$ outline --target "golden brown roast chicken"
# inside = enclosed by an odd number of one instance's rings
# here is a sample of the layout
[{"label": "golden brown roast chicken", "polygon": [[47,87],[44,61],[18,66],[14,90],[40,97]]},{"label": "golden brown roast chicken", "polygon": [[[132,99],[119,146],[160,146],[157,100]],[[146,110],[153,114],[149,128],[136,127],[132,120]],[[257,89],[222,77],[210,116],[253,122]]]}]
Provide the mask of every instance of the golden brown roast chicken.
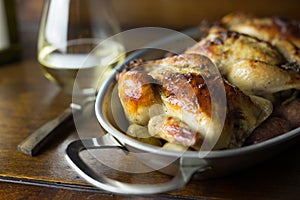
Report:
[{"label": "golden brown roast chicken", "polygon": [[[169,57],[159,60],[142,62],[142,60],[131,64],[127,70],[119,74],[118,79],[118,90],[120,99],[127,117],[131,123],[138,124],[142,126],[148,126],[149,136],[161,138],[168,142],[178,144],[196,149],[200,149],[204,137],[209,138],[213,138],[216,134],[221,132],[219,139],[213,149],[231,148],[240,147],[253,130],[264,120],[269,116],[272,111],[272,104],[267,100],[255,97],[251,97],[245,94],[236,87],[221,79],[222,77],[212,74],[207,74],[205,68],[208,67],[202,56],[190,54],[191,55],[184,54],[176,56]],[[214,89],[209,90],[207,84],[215,85],[224,83],[225,98],[225,102],[219,101],[213,103],[210,96]],[[224,127],[222,127],[222,119],[218,117],[212,120],[212,104],[214,103],[215,108],[214,112],[218,113],[226,106]],[[209,82],[204,80],[204,75]]]},{"label": "golden brown roast chicken", "polygon": [[[245,139],[247,144],[253,144],[281,134],[291,129],[300,126],[300,102],[295,91],[300,90],[300,27],[298,23],[274,17],[268,18],[258,18],[251,15],[240,13],[231,13],[209,28],[207,35],[196,44],[186,50],[183,54],[152,61],[137,61],[130,64],[127,69],[118,75],[118,90],[120,99],[127,117],[132,124],[129,128],[132,137],[140,137],[131,133],[138,129],[148,132],[142,136],[163,139],[167,145],[171,143],[187,148],[200,149],[204,140],[219,137],[214,149],[233,148],[243,146]],[[211,96],[213,92],[208,86],[224,83],[225,102],[212,100]],[[212,67],[207,65],[203,56],[208,57],[220,71],[222,77],[207,73],[207,68]],[[296,94],[290,99],[292,103],[281,106],[282,99],[278,99],[278,94],[291,94]],[[226,110],[224,125],[221,116],[215,117],[214,113],[222,113],[224,106]],[[276,111],[272,111],[274,105]]]}]

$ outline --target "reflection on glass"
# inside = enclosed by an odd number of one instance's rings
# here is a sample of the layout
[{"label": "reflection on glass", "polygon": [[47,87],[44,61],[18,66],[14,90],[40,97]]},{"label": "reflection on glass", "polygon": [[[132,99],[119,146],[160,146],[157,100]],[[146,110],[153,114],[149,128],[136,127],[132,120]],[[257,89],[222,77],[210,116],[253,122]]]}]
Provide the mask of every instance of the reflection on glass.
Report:
[{"label": "reflection on glass", "polygon": [[[120,32],[119,26],[113,14],[109,0],[46,0],[44,6],[40,29],[38,44],[38,60],[42,67],[44,73],[47,78],[56,83],[67,93],[80,94],[88,95],[94,93],[97,87],[100,78],[103,79],[103,74],[124,59],[124,49],[118,37],[106,41],[106,39]],[[76,90],[72,88],[76,78]],[[81,75],[78,78],[77,75],[80,68]]]}]

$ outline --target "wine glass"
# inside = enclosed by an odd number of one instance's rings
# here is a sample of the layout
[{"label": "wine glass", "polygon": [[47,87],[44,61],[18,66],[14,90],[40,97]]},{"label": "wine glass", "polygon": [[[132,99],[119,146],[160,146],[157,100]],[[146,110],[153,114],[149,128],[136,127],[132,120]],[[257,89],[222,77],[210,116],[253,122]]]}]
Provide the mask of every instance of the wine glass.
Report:
[{"label": "wine glass", "polygon": [[[115,36],[108,40],[106,39],[120,32],[120,28],[112,9],[110,0],[45,0],[43,10],[39,32],[38,45],[38,60],[41,65],[42,71],[46,77],[61,87],[66,93],[74,95],[93,95],[99,86],[99,76],[105,74],[106,69],[113,67],[125,59],[124,49],[120,38]],[[80,76],[77,75],[80,69]],[[72,88],[76,82],[76,87]]]}]

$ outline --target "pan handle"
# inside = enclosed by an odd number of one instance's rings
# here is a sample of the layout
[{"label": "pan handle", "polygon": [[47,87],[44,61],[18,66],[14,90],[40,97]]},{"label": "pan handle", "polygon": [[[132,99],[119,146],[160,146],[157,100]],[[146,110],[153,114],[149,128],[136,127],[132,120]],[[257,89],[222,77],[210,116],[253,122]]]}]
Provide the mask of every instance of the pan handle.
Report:
[{"label": "pan handle", "polygon": [[79,140],[74,141],[67,146],[66,153],[66,158],[70,165],[87,181],[93,185],[101,189],[115,193],[124,194],[149,194],[160,193],[174,190],[179,189],[185,186],[195,172],[201,172],[206,171],[209,167],[206,165],[184,164],[182,158],[181,160],[180,169],[176,176],[173,177],[169,182],[156,184],[132,184],[120,182],[101,175],[96,174],[89,166],[85,164],[83,160],[80,158],[79,153],[84,150],[90,149],[113,148],[125,148],[117,142],[109,133],[100,138],[95,138]]}]

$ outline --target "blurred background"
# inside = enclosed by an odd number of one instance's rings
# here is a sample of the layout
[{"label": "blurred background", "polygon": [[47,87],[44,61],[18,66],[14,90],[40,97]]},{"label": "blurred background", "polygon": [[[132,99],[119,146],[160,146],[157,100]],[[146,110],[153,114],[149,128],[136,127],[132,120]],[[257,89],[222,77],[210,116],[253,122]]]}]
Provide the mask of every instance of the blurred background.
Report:
[{"label": "blurred background", "polygon": [[[180,30],[197,25],[204,19],[211,21],[217,20],[228,13],[234,11],[243,11],[252,13],[261,16],[278,16],[300,20],[300,5],[298,0],[214,0],[130,0],[111,0],[120,23],[123,30],[137,27],[152,26],[162,27]],[[36,51],[37,35],[43,3],[43,0],[15,0],[16,4],[17,17],[21,43],[22,47],[22,57],[36,57]],[[31,47],[34,49],[28,49],[23,47]]]}]

